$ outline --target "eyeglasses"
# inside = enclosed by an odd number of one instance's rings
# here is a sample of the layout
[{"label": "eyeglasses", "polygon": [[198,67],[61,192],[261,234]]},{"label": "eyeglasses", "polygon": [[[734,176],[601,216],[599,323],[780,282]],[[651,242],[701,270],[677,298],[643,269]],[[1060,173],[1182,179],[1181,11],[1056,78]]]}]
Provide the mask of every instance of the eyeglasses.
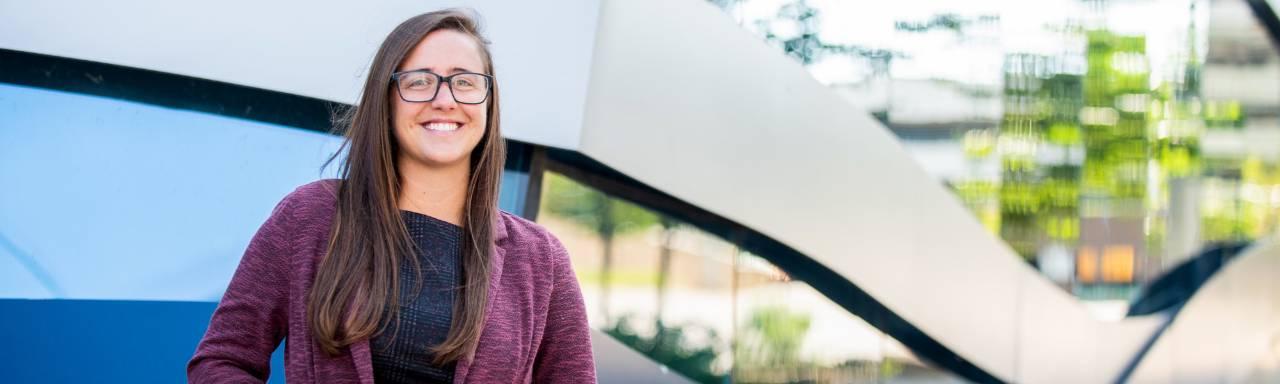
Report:
[{"label": "eyeglasses", "polygon": [[485,74],[462,72],[447,76],[441,76],[424,69],[393,73],[390,77],[396,85],[399,96],[406,102],[431,102],[438,94],[442,84],[448,84],[453,98],[456,102],[463,104],[479,104],[486,101],[491,89],[492,77]]}]

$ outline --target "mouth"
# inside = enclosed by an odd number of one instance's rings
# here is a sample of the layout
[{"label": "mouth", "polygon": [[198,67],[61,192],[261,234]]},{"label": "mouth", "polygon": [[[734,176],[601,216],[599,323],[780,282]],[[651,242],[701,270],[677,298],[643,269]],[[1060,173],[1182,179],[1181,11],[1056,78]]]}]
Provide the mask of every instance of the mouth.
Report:
[{"label": "mouth", "polygon": [[449,121],[428,121],[430,122],[420,123],[419,126],[429,131],[436,132],[451,132],[456,131],[461,128],[462,124],[457,122]]}]

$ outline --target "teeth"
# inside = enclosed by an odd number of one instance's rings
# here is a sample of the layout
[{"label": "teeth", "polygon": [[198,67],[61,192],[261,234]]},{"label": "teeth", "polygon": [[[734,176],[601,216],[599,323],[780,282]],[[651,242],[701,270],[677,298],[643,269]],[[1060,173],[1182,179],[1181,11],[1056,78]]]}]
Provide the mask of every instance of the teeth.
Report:
[{"label": "teeth", "polygon": [[430,123],[425,125],[426,129],[436,131],[454,131],[458,129],[460,125],[453,123]]}]

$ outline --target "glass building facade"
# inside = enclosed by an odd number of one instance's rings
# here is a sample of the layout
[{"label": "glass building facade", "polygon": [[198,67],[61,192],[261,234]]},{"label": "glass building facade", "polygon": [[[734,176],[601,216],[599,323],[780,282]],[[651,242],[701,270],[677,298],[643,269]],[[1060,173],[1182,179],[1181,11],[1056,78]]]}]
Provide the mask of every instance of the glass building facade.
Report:
[{"label": "glass building facade", "polygon": [[554,170],[570,166],[553,163],[543,177],[538,222],[556,234],[568,249],[584,292],[590,324],[693,381],[702,383],[889,382],[961,382],[960,379],[917,358],[909,349],[837,304],[803,281],[796,280],[765,257],[745,250],[736,240],[719,236],[667,214],[592,187]]}]

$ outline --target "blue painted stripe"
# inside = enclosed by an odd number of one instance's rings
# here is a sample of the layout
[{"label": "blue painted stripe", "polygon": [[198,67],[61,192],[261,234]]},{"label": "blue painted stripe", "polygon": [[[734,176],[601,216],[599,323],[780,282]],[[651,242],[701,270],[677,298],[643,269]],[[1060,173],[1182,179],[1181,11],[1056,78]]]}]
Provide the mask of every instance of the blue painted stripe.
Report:
[{"label": "blue painted stripe", "polygon": [[[186,382],[186,364],[206,329],[209,320],[217,304],[210,302],[64,300],[0,299],[0,329],[4,329],[5,339],[0,345],[0,361],[5,365],[0,371],[0,383],[175,383]],[[272,377],[269,383],[284,383],[283,348],[277,348],[271,362]]]}]

